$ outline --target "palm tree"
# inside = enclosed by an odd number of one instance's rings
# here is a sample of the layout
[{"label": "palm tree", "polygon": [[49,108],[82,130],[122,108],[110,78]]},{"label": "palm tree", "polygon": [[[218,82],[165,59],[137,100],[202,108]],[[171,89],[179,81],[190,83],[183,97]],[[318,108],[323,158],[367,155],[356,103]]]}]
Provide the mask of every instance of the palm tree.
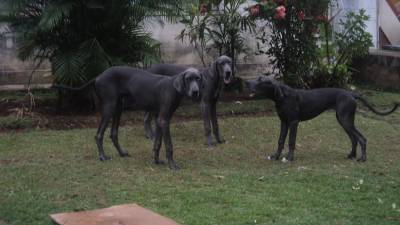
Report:
[{"label": "palm tree", "polygon": [[0,18],[0,22],[8,22],[11,28],[17,35],[19,48],[18,53],[19,58],[23,60],[34,60],[39,64],[44,60],[49,60],[55,77],[55,82],[74,86],[79,85],[91,79],[107,68],[113,65],[128,64],[136,66],[145,66],[158,60],[160,56],[160,43],[151,38],[151,34],[145,31],[146,23],[156,17],[161,17],[167,19],[173,19],[180,11],[183,0],[115,0],[111,1],[103,0],[4,0],[9,13],[4,17]]}]

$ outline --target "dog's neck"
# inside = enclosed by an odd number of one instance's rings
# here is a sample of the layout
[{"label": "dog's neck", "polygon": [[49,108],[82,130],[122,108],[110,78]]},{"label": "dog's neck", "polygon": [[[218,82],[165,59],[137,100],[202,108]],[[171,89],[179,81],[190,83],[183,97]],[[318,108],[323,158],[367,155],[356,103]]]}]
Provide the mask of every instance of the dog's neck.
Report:
[{"label": "dog's neck", "polygon": [[279,96],[278,92],[277,94],[277,90],[275,90],[273,96],[269,98],[276,103],[274,104],[278,105],[276,106],[282,105],[288,92],[292,93],[296,92],[296,89],[294,89],[282,83],[280,83],[279,86],[281,93],[282,96]]},{"label": "dog's neck", "polygon": [[213,81],[214,82],[222,82],[223,76],[220,75],[216,65],[214,62],[212,65],[206,68],[205,69],[205,74],[207,77],[207,79],[209,79]]}]

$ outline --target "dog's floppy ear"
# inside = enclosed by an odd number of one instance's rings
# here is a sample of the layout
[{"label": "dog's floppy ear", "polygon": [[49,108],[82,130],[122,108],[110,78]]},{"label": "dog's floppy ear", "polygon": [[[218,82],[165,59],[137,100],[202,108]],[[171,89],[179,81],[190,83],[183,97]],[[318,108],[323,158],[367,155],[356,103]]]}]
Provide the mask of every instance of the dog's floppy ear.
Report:
[{"label": "dog's floppy ear", "polygon": [[214,77],[216,74],[219,78],[220,76],[219,77],[218,63],[218,59],[214,61],[211,66],[211,77],[215,78]]},{"label": "dog's floppy ear", "polygon": [[205,87],[206,79],[206,75],[205,77],[204,73],[200,73],[201,79],[201,89],[204,89]]},{"label": "dog's floppy ear", "polygon": [[175,78],[175,80],[173,82],[173,86],[176,90],[178,92],[181,94],[184,94],[185,88],[185,79],[186,71],[185,71],[181,73]]},{"label": "dog's floppy ear", "polygon": [[284,96],[284,94],[281,86],[278,82],[274,82],[274,94],[278,99],[282,99]]}]

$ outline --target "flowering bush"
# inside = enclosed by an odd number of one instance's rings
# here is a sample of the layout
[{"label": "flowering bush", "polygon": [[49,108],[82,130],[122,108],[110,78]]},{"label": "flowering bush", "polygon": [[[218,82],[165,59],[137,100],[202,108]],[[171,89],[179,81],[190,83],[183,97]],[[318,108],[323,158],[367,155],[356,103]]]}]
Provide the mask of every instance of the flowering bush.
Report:
[{"label": "flowering bush", "polygon": [[330,0],[273,0],[257,0],[257,5],[258,10],[251,11],[256,6],[250,8],[250,14],[265,22],[264,26],[261,33],[257,38],[259,41],[258,45],[260,54],[265,54],[272,57],[271,63],[280,73],[283,77],[284,82],[292,86],[309,86],[312,68],[318,60],[318,54],[317,39],[314,35],[319,32],[319,25],[328,18],[327,15]]}]

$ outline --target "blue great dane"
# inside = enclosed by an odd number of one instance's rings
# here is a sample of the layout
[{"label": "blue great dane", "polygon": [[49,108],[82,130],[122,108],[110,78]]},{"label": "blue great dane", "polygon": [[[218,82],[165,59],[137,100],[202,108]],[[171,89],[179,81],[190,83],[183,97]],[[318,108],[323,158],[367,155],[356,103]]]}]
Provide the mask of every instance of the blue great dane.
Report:
[{"label": "blue great dane", "polygon": [[[228,84],[233,80],[234,76],[232,72],[232,60],[226,56],[219,56],[211,66],[200,70],[203,78],[203,86],[201,89],[201,107],[204,124],[206,143],[209,147],[213,145],[211,133],[211,127],[217,143],[223,143],[224,141],[220,134],[217,117],[216,106],[222,88],[224,83]],[[162,75],[169,76],[179,73],[187,69],[188,67],[179,65],[169,64],[158,64],[148,69],[149,72]],[[151,139],[154,139],[154,132],[151,126],[151,121],[154,116],[150,113],[146,113],[144,121],[144,124],[146,132],[146,136]]]}]

